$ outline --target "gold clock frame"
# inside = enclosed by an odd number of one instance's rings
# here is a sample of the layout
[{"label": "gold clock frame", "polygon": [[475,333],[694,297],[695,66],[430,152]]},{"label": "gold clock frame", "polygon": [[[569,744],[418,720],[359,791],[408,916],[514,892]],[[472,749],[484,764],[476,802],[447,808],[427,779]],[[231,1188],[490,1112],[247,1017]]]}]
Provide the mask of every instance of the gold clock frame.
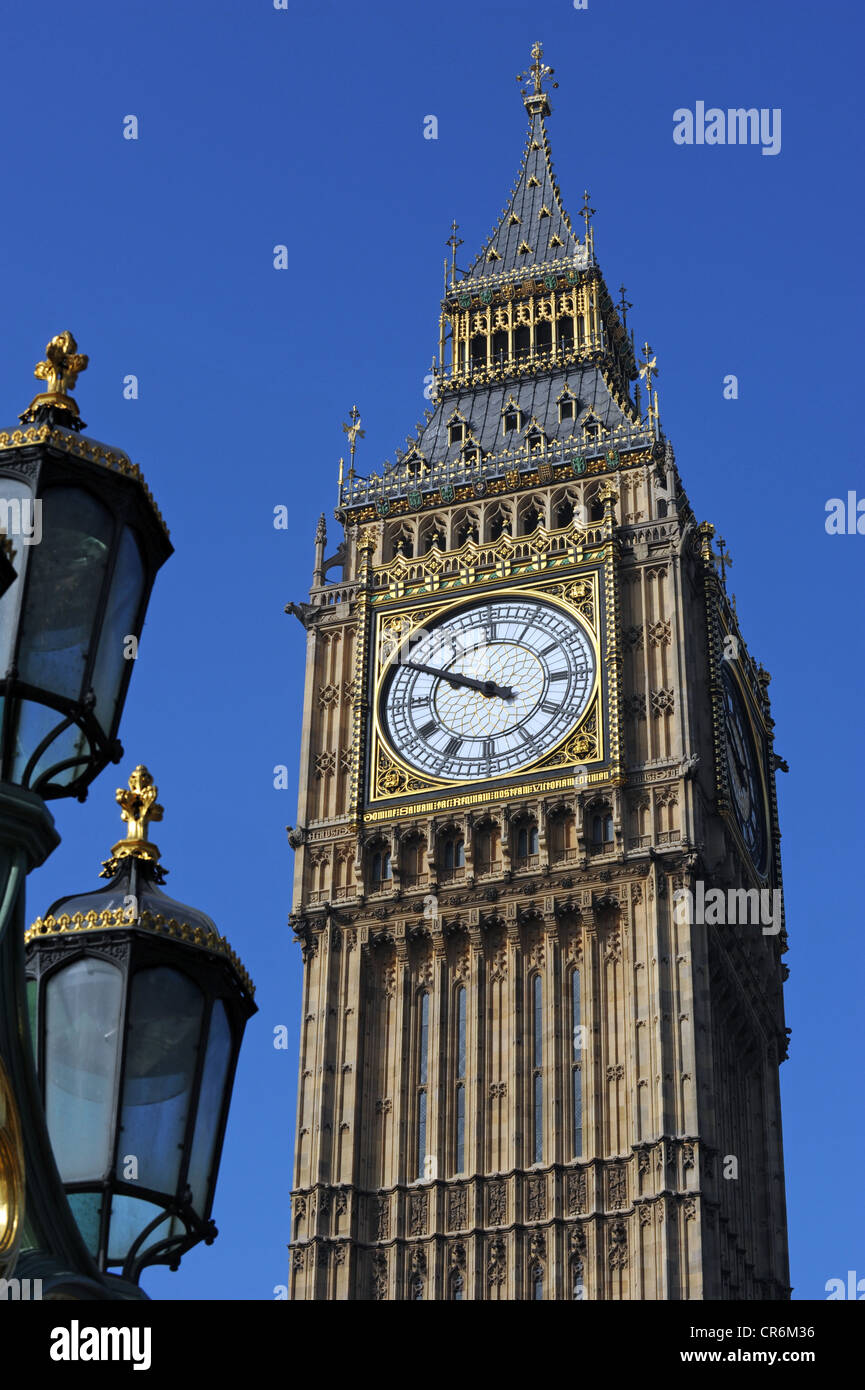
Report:
[{"label": "gold clock frame", "polygon": [[[372,690],[365,822],[386,817],[374,814],[378,807],[394,808],[406,797],[436,796],[435,808],[469,805],[480,800],[498,800],[528,791],[523,780],[549,776],[561,788],[573,785],[573,777],[562,780],[561,770],[576,765],[589,769],[606,763],[607,742],[603,707],[604,679],[602,657],[601,568],[593,566],[514,585],[513,580],[475,587],[458,597],[451,591],[445,600],[414,599],[376,608],[370,645],[374,663]],[[595,665],[594,680],[585,710],[559,742],[540,759],[489,780],[468,782],[432,778],[416,771],[391,746],[381,719],[381,695],[394,662],[383,651],[382,632],[398,631],[403,641],[425,624],[441,621],[446,615],[491,598],[542,598],[579,623],[592,647]]]}]

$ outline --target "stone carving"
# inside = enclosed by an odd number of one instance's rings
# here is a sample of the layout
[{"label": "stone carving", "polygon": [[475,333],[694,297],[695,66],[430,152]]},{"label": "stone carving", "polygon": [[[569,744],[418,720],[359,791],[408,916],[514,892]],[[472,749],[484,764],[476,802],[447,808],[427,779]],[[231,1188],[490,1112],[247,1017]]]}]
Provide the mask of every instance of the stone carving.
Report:
[{"label": "stone carving", "polygon": [[627,1175],[624,1167],[618,1166],[610,1169],[608,1175],[609,1206],[613,1209],[621,1209],[627,1205]]},{"label": "stone carving", "polygon": [[374,1300],[383,1301],[387,1299],[387,1279],[388,1269],[386,1252],[380,1251],[374,1253],[372,1261]]},{"label": "stone carving", "polygon": [[585,1171],[579,1171],[567,1173],[566,1197],[567,1207],[567,1215],[571,1216],[583,1213],[586,1208],[586,1200],[587,1184]]},{"label": "stone carving", "polygon": [[624,1269],[627,1265],[627,1231],[624,1221],[619,1220],[613,1223],[609,1232],[609,1264],[611,1269]]},{"label": "stone carving", "polygon": [[506,1272],[505,1265],[506,1256],[504,1242],[500,1239],[495,1239],[490,1242],[488,1249],[487,1276],[490,1285],[499,1285],[504,1281]]},{"label": "stone carving", "polygon": [[466,1216],[467,1211],[466,1192],[464,1188],[459,1187],[450,1190],[448,1196],[448,1225],[451,1230],[463,1229],[467,1225]]},{"label": "stone carving", "polygon": [[493,1182],[489,1184],[488,1195],[488,1218],[491,1225],[501,1225],[506,1221],[506,1188],[504,1182]]},{"label": "stone carving", "polygon": [[543,1177],[529,1179],[528,1188],[528,1215],[530,1220],[543,1220],[546,1216],[546,1183]]},{"label": "stone carving", "polygon": [[377,1226],[376,1239],[380,1241],[388,1240],[390,1237],[390,1202],[388,1196],[382,1196],[378,1198],[377,1217]]},{"label": "stone carving", "polygon": [[410,1203],[409,1234],[413,1236],[425,1235],[427,1229],[428,1209],[428,1194],[424,1192],[416,1192],[411,1194]]}]

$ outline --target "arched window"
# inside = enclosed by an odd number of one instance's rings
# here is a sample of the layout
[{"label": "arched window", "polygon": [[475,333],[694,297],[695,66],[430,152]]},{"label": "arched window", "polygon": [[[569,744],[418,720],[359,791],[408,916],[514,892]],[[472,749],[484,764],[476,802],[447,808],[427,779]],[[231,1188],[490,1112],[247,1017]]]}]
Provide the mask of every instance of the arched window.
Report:
[{"label": "arched window", "polygon": [[492,340],[492,358],[494,365],[503,366],[507,359],[508,351],[508,335],[506,330],[500,330],[493,333]]},{"label": "arched window", "polygon": [[541,352],[550,352],[552,345],[552,326],[550,320],[545,320],[536,324],[535,331],[535,341],[536,351]]},{"label": "arched window", "polygon": [[558,347],[563,351],[572,351],[574,344],[574,336],[573,321],[570,315],[559,319],[557,334]]},{"label": "arched window", "polygon": [[521,531],[523,535],[530,535],[536,530],[542,518],[538,509],[534,504],[523,513]]},{"label": "arched window", "polygon": [[476,334],[470,339],[471,357],[471,364],[474,369],[485,368],[487,361],[487,338],[485,334]]},{"label": "arched window", "polygon": [[614,838],[613,823],[613,818],[611,813],[604,811],[593,814],[591,825],[591,842],[595,847],[613,843]]},{"label": "arched window", "polygon": [[465,1170],[465,1091],[466,1069],[466,990],[463,985],[457,989],[455,998],[456,1030],[455,1069],[456,1073],[455,1084],[455,1171],[458,1175]]},{"label": "arched window", "polygon": [[527,823],[519,827],[517,834],[517,860],[528,861],[530,857],[539,854],[539,834],[537,825],[533,823]]},{"label": "arched window", "polygon": [[531,991],[532,1003],[532,1055],[533,1077],[533,1162],[538,1163],[542,1161],[543,1155],[543,1081],[542,1077],[543,1047],[542,981],[538,973],[532,977]]},{"label": "arched window", "polygon": [[444,841],[443,852],[443,867],[445,871],[452,871],[463,868],[465,864],[465,857],[464,840],[460,837],[449,837]]},{"label": "arched window", "polygon": [[392,878],[390,851],[385,848],[379,848],[374,851],[371,860],[371,879],[373,884],[380,885],[386,882]]},{"label": "arched window", "polygon": [[562,528],[568,525],[572,522],[574,515],[574,506],[570,499],[566,499],[558,505],[556,512],[556,527]]},{"label": "arched window", "polygon": [[425,1177],[425,1169],[427,1134],[427,1094],[429,1043],[429,993],[425,991],[419,996],[418,1027],[417,1105],[417,1178]]},{"label": "arched window", "polygon": [[548,835],[550,862],[554,863],[576,859],[576,826],[574,816],[564,809],[552,815],[549,822]]},{"label": "arched window", "polygon": [[503,415],[503,430],[505,434],[520,428],[521,418],[521,413],[516,407],[509,407],[504,410]]},{"label": "arched window", "polygon": [[573,1120],[573,1155],[576,1159],[582,1155],[582,1034],[581,1015],[580,970],[574,969],[571,976],[572,1074]]},{"label": "arched window", "polygon": [[463,421],[451,421],[448,426],[448,439],[449,445],[460,444],[463,442],[465,427]]},{"label": "arched window", "polygon": [[559,401],[559,418],[560,422],[575,419],[575,400],[571,397],[565,397]]},{"label": "arched window", "polygon": [[475,871],[479,874],[485,874],[492,873],[496,867],[497,855],[497,829],[493,826],[487,823],[476,831],[474,838]]},{"label": "arched window", "polygon": [[524,359],[529,355],[530,347],[530,328],[526,325],[521,325],[514,332],[514,354],[517,359]]}]

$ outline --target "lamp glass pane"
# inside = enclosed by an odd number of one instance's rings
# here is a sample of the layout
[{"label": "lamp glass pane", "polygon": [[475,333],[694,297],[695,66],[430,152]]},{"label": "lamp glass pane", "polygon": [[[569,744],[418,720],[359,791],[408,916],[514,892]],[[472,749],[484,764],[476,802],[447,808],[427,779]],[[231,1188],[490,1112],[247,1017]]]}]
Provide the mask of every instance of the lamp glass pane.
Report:
[{"label": "lamp glass pane", "polygon": [[138,1164],[138,1180],[142,1187],[173,1195],[176,1191],[201,1031],[204,996],[191,978],[167,966],[143,969],[134,975],[127,1033],[127,1052],[117,1156],[116,1176],[122,1179],[125,1156],[135,1156]]},{"label": "lamp glass pane", "polygon": [[[48,706],[31,701],[22,701],[19,706],[17,726],[13,733],[15,751],[12,780],[21,782],[32,754],[46,736],[64,722],[65,716]],[[69,768],[51,777],[58,785],[67,785],[82,773],[91,757],[90,741],[74,723],[48,744],[28,778],[28,785],[33,787],[42,773],[68,759],[77,760]]]},{"label": "lamp glass pane", "polygon": [[213,1007],[192,1149],[188,1174],[188,1183],[191,1189],[193,1205],[198,1215],[204,1217],[208,1194],[208,1179],[215,1176],[212,1171],[225,1091],[225,1084],[232,1051],[232,1037],[225,1006],[222,1000],[216,1000]]},{"label": "lamp glass pane", "polygon": [[115,568],[92,679],[92,683],[96,698],[95,714],[106,733],[112,729],[119,692],[130,659],[124,655],[124,638],[134,634],[133,627],[140,606],[145,580],[144,566],[139,546],[134,534],[129,527],[124,527],[117,562]]},{"label": "lamp glass pane", "polygon": [[95,1257],[99,1249],[100,1223],[102,1200],[100,1193],[79,1193],[68,1194],[68,1201],[74,1217],[89,1252]]},{"label": "lamp glass pane", "polygon": [[[165,1209],[144,1199],[124,1194],[112,1195],[108,1245],[108,1262],[112,1264],[122,1264],[134,1242],[141,1233]],[[156,1227],[144,1243],[144,1248],[183,1231],[183,1224],[174,1217],[169,1217]]]},{"label": "lamp glass pane", "polygon": [[47,1124],[60,1175],[65,1183],[103,1177],[109,1168],[113,1136],[113,1107],[120,1052],[120,1023],[123,989],[122,972],[107,961],[87,956],[60,970],[49,978],[45,991],[45,1104]]},{"label": "lamp glass pane", "polygon": [[109,556],[114,524],[110,511],[90,493],[75,487],[48,488],[42,500],[43,536],[31,559],[22,619],[18,666],[22,681],[70,698],[79,697]]}]

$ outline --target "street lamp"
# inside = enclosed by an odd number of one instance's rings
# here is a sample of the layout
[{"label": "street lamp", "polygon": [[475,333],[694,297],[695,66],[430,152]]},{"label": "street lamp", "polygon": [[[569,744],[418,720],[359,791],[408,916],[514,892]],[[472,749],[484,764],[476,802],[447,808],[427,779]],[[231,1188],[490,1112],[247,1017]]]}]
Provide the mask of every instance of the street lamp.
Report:
[{"label": "street lamp", "polygon": [[210,1244],[217,1233],[210,1217],[235,1068],[246,1021],[256,1009],[251,982],[225,939],[205,913],[169,898],[158,886],[165,878],[157,847],[148,839],[148,822],[163,818],[150,773],[140,765],[116,796],[129,829],[102,869],[109,885],[93,892],[59,899],[26,935],[28,990],[48,1127],[58,1166],[76,1220],[101,1271],[116,1267],[123,1278],[136,1282],[144,1266],[161,1262],[176,1269],[182,1255],[200,1240]]},{"label": "street lamp", "polygon": [[[73,795],[83,800],[94,776],[122,755],[117,732],[155,573],[173,551],[166,528],[139,469],[122,453],[83,436],[77,404],[69,393],[87,362],[69,332],[53,337],[34,373],[46,386],[21,416],[21,427],[0,432],[0,533],[16,575],[0,599],[0,1277],[22,1273],[43,1279],[44,1296],[105,1298],[108,1294],[66,1202],[50,1146],[30,1049],[24,985],[23,933],[25,875],[44,860],[59,841],[45,800]],[[21,1161],[15,1162],[17,1134]]]}]

